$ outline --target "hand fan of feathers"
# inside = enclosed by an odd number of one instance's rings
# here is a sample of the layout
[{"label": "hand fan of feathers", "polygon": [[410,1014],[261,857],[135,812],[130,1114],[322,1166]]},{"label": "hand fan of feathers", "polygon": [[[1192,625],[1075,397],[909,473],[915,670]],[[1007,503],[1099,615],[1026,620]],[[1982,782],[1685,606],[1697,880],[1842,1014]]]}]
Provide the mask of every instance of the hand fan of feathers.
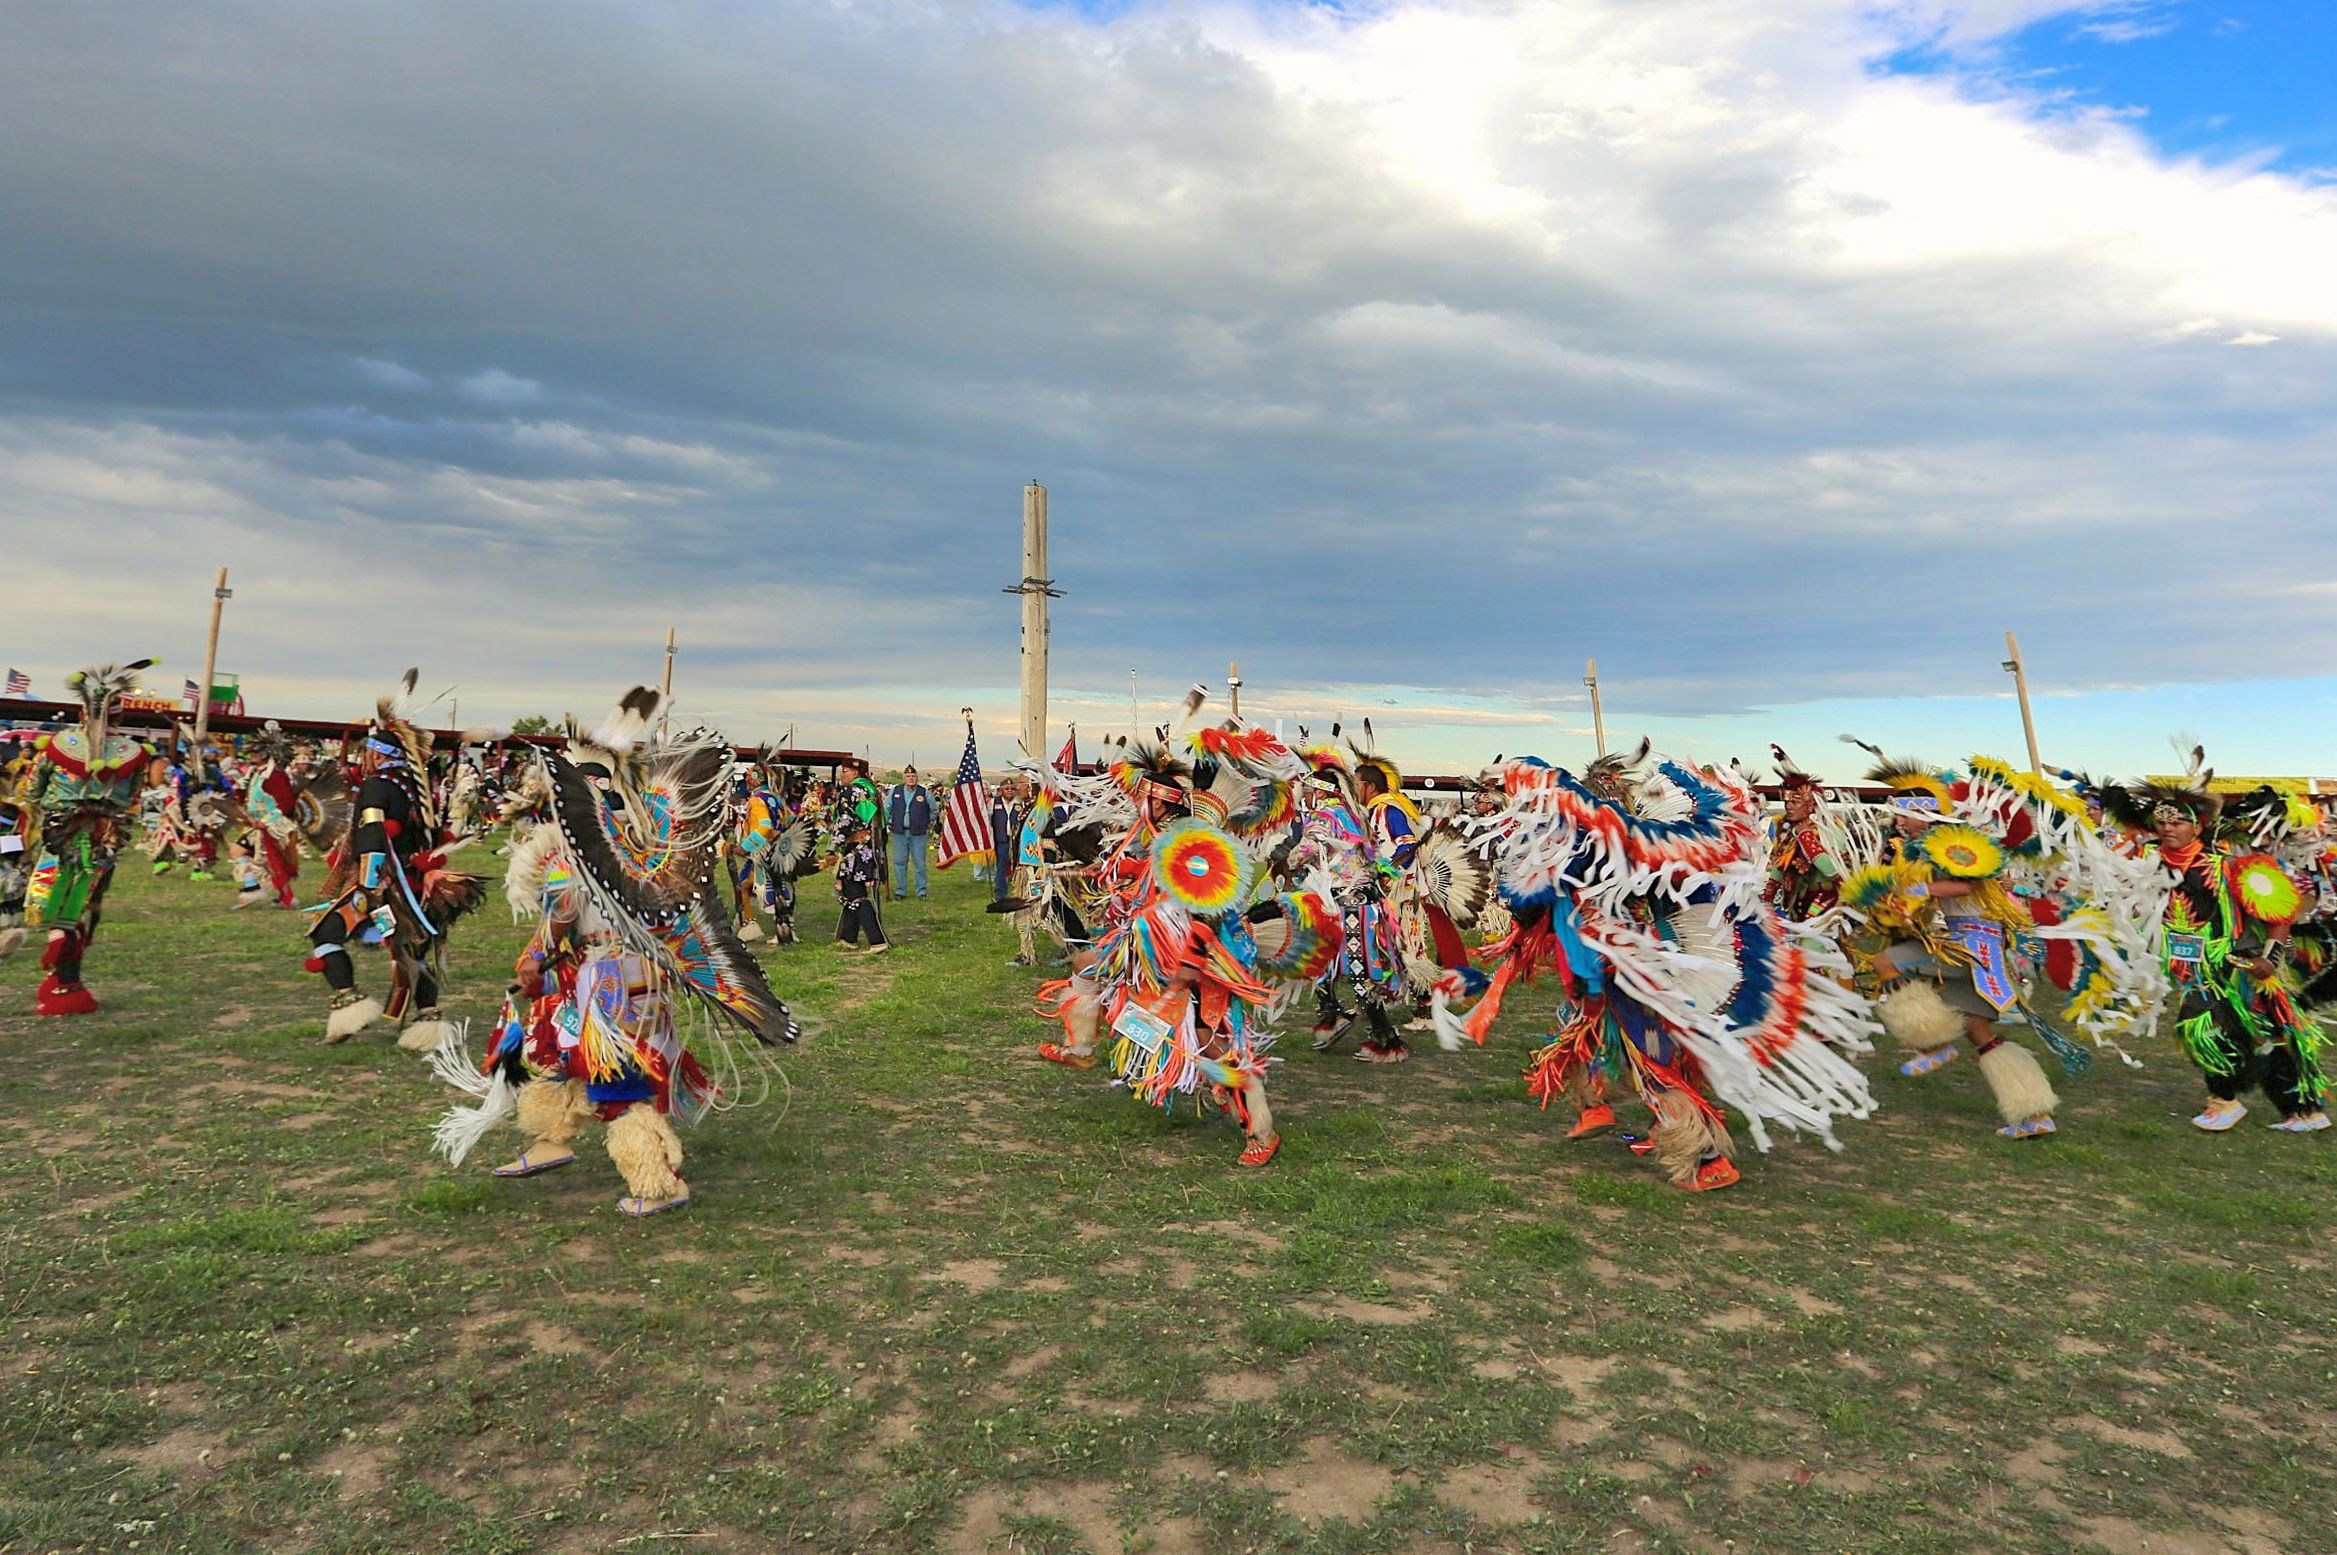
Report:
[{"label": "hand fan of feathers", "polygon": [[292,817],[305,843],[321,857],[350,834],[354,805],[342,771],[337,764],[327,763],[317,768],[305,779],[296,780],[295,803]]},{"label": "hand fan of feathers", "polygon": [[[699,828],[699,837],[666,835],[637,841],[620,830],[591,781],[560,753],[548,753],[554,819],[580,869],[579,883],[632,946],[658,959],[685,989],[717,1009],[764,1044],[793,1040],[793,1023],[785,1006],[771,990],[761,968],[738,940],[715,888],[717,828]],[[674,807],[668,814],[691,815],[726,783],[726,764],[720,752],[693,751],[659,761],[643,792]]]},{"label": "hand fan of feathers", "polygon": [[215,791],[204,791],[191,796],[186,805],[186,812],[190,825],[200,832],[217,835],[228,831],[249,829],[255,824],[242,805],[231,796]]},{"label": "hand fan of feathers", "polygon": [[1493,874],[1490,864],[1472,848],[1458,829],[1448,821],[1438,821],[1418,844],[1409,873],[1412,890],[1419,901],[1442,910],[1461,929],[1472,928],[1482,913],[1492,890]]},{"label": "hand fan of feathers", "polygon": [[803,878],[819,869],[816,846],[817,828],[808,817],[799,817],[781,829],[773,840],[767,859],[767,866],[773,874],[788,878]]}]

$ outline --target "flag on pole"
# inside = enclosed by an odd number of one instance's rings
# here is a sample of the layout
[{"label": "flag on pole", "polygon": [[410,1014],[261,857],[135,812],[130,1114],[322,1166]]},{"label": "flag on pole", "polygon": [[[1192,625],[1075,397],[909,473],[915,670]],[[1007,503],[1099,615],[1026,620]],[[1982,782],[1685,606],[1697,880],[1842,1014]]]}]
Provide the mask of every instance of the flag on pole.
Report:
[{"label": "flag on pole", "polygon": [[191,710],[201,707],[201,690],[193,680],[187,679],[184,683],[182,699]]},{"label": "flag on pole", "polygon": [[1078,760],[1076,752],[1076,730],[1075,725],[1068,734],[1064,745],[1057,755],[1053,763],[1054,770],[1068,774],[1077,774]]},{"label": "flag on pole", "polygon": [[31,691],[31,682],[28,674],[11,666],[6,673],[4,688],[0,688],[0,695],[10,698],[21,699],[29,699]]},{"label": "flag on pole", "polygon": [[987,792],[981,774],[973,727],[969,720],[965,747],[944,809],[937,867],[945,869],[960,859],[970,857],[979,862],[988,860],[993,852]]}]

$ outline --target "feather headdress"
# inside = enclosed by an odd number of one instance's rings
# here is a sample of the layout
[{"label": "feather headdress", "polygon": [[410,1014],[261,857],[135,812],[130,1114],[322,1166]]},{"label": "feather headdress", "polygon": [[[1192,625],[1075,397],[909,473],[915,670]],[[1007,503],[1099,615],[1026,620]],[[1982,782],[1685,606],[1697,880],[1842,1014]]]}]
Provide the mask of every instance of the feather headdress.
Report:
[{"label": "feather headdress", "polygon": [[1786,790],[1813,789],[1817,786],[1814,777],[1791,758],[1780,745],[1772,742],[1769,747],[1772,759],[1780,784]]},{"label": "feather headdress", "polygon": [[2182,777],[2167,780],[2145,779],[2130,783],[2105,785],[2101,792],[2105,815],[2125,828],[2147,833],[2166,819],[2190,819],[2205,832],[2212,832],[2224,806],[2221,798],[2212,791],[2213,769],[2206,766],[2203,747],[2194,745],[2186,756],[2186,769]]},{"label": "feather headdress", "polygon": [[148,658],[121,665],[109,663],[77,670],[66,676],[66,684],[75,694],[87,716],[100,717],[121,697],[136,691],[140,672],[159,663],[158,659]]},{"label": "feather headdress", "polygon": [[1839,738],[1868,752],[1875,760],[1864,776],[1866,781],[1888,787],[1907,800],[1916,801],[1901,808],[1928,808],[1944,815],[1955,809],[1953,789],[1957,779],[1952,771],[1934,767],[1917,758],[1892,757],[1874,745],[1846,733]]},{"label": "feather headdress", "polygon": [[1629,800],[1640,783],[1651,752],[1651,741],[1644,737],[1629,754],[1608,754],[1597,757],[1584,770],[1582,780],[1587,787],[1604,798],[1620,801]]},{"label": "feather headdress", "polygon": [[418,668],[410,667],[402,677],[397,690],[377,699],[375,716],[367,737],[368,746],[384,756],[408,765],[419,773],[426,771],[431,745],[428,735],[412,722],[412,701],[419,679]]}]

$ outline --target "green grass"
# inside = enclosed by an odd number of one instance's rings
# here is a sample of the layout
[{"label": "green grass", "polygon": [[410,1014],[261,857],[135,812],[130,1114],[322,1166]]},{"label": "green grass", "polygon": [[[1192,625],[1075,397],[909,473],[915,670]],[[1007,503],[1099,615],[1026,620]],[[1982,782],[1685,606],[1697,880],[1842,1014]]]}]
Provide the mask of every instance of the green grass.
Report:
[{"label": "green grass", "polygon": [[[878,960],[840,959],[824,941],[761,953],[812,1032],[767,1106],[715,1117],[687,1135],[692,1207],[646,1224],[616,1214],[621,1185],[589,1134],[576,1168],[522,1183],[488,1177],[513,1135],[458,1172],[428,1154],[428,1125],[452,1098],[382,1035],[321,1047],[322,993],[290,917],[230,912],[231,889],[148,876],[132,861],[89,967],[104,1013],[61,1025],[27,1017],[33,957],[0,964],[0,1043],[11,1061],[0,1190],[0,1552],[953,1552],[1861,1551],[2337,1549],[2327,1277],[2337,1145],[2249,1128],[2210,1140],[2184,1126],[2198,1087],[2171,1045],[2070,1084],[2059,1139],[2003,1146],[1969,1064],[1916,1083],[1874,1064],[1883,1114],[1845,1130],[1846,1155],[1788,1140],[1725,1195],[1680,1196],[1611,1138],[1565,1143],[1566,1115],[1524,1101],[1516,1073],[1550,1003],[1529,988],[1489,1047],[1381,1069],[1291,1046],[1273,1084],[1287,1148],[1267,1172],[1237,1173],[1230,1127],[1138,1108],[1100,1081],[1038,1062],[1031,973],[1005,968],[1012,933],[961,877],[889,916],[900,948]],[[484,1021],[521,936],[491,907],[458,932],[452,1013]]]}]

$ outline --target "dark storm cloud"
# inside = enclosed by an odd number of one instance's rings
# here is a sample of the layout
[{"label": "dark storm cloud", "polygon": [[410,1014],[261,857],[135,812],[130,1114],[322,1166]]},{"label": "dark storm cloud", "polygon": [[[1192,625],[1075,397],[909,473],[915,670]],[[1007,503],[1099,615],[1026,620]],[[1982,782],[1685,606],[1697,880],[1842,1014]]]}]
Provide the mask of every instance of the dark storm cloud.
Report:
[{"label": "dark storm cloud", "polygon": [[[123,589],[162,588],[161,556],[264,553],[282,564],[286,641],[331,636],[336,606],[296,592],[351,566],[399,578],[416,633],[517,687],[598,686],[632,642],[687,614],[740,697],[1007,685],[1015,636],[1002,605],[1021,481],[1041,476],[1055,495],[1058,677],[1108,687],[1131,661],[1169,680],[1263,657],[1285,683],[1500,689],[1528,710],[1568,694],[1585,652],[1629,653],[1659,711],[1688,712],[1985,675],[1960,661],[1974,621],[2019,625],[2084,680],[2211,679],[2337,648],[2309,596],[2266,591],[2262,557],[2277,546],[2294,581],[2337,578],[2328,534],[2299,524],[2331,506],[2329,308],[2262,254],[2337,252],[2328,196],[2271,178],[2157,166],[2122,129],[1953,82],[1877,79],[1871,60],[1907,35],[1968,44],[2053,5],[1964,6],[1684,0],[1677,4],[1392,10],[1365,21],[1199,12],[1112,24],[970,4],[771,8],[575,3],[44,7],[15,17],[0,62],[0,514],[33,534],[24,565],[67,579],[94,538],[128,549]],[[320,683],[374,676],[402,647],[341,639],[309,661]]]}]

